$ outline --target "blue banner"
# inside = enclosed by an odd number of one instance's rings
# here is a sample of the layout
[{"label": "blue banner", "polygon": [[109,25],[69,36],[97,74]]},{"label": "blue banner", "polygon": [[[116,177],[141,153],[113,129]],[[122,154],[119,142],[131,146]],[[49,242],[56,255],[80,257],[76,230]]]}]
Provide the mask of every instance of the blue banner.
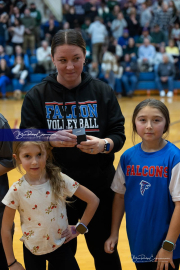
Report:
[{"label": "blue banner", "polygon": [[[0,129],[0,141],[48,141],[50,136],[54,133],[58,131],[53,130],[39,129]],[[58,140],[57,137],[53,139],[56,141]],[[52,140],[53,140],[52,136],[51,139]]]}]

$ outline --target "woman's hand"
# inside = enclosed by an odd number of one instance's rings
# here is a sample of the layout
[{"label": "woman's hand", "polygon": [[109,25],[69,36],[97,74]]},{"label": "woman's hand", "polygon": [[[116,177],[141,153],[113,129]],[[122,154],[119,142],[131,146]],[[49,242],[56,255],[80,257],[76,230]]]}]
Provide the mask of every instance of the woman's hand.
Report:
[{"label": "woman's hand", "polygon": [[66,239],[64,243],[65,244],[69,242],[71,240],[79,235],[79,234],[76,230],[75,226],[71,225],[68,225],[67,229],[66,230],[62,232],[61,237],[62,238],[64,238],[65,236]]},{"label": "woman's hand", "polygon": [[90,154],[97,154],[104,151],[104,149],[105,141],[102,139],[96,138],[98,137],[91,136],[87,136],[85,137],[89,140],[85,141],[82,141],[79,145],[78,143],[77,148],[79,148],[82,152]]},{"label": "woman's hand", "polygon": [[54,147],[75,147],[73,146],[77,145],[77,136],[72,134],[72,130],[60,130],[62,131],[58,131],[50,136],[49,139],[50,145]]},{"label": "woman's hand", "polygon": [[175,266],[172,259],[173,255],[173,252],[169,252],[165,250],[162,247],[157,254],[155,261],[156,263],[157,261],[157,270],[163,270],[165,266],[165,270],[168,270],[168,268],[169,262],[174,269],[175,267]]},{"label": "woman's hand", "polygon": [[10,270],[25,270],[25,268],[18,262],[14,263],[10,268]]},{"label": "woman's hand", "polygon": [[106,240],[106,241],[104,245],[104,249],[106,253],[110,253],[110,254],[114,252],[114,248],[118,241],[118,236],[115,237],[111,236]]},{"label": "woman's hand", "polygon": [[25,84],[25,81],[22,79],[21,80],[20,78],[19,83],[23,85]]}]

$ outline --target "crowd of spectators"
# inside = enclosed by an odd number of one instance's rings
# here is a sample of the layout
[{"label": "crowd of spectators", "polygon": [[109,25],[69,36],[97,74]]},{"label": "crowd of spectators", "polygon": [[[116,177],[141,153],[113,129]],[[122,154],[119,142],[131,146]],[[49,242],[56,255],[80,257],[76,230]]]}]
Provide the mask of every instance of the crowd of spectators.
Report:
[{"label": "crowd of spectators", "polygon": [[12,82],[15,97],[20,96],[24,86],[29,77],[29,73],[49,73],[55,70],[51,60],[51,49],[50,49],[52,38],[59,29],[63,29],[74,28],[80,31],[87,44],[87,50],[85,71],[89,72],[92,76],[100,79],[111,85],[118,97],[125,95],[131,97],[137,86],[138,79],[140,72],[154,72],[157,89],[159,89],[160,96],[165,96],[164,87],[168,89],[167,97],[173,96],[173,85],[174,79],[179,79],[179,73],[180,61],[179,57],[180,41],[180,0],[92,0],[86,1],[66,0],[62,0],[63,14],[62,22],[58,22],[51,14],[48,21],[42,23],[42,14],[33,2],[28,5],[26,0],[8,0],[4,1],[0,1],[0,86],[2,98],[6,99],[6,86]]}]

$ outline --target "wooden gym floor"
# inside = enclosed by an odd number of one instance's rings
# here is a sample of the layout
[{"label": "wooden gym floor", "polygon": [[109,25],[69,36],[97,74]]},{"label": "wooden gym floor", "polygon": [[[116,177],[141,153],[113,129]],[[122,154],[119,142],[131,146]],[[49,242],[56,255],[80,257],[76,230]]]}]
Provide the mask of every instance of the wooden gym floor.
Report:
[{"label": "wooden gym floor", "polygon": [[[125,98],[119,99],[120,106],[123,114],[125,118],[125,132],[127,137],[125,145],[122,150],[115,155],[115,161],[114,163],[116,169],[119,159],[121,155],[124,151],[132,146],[131,133],[131,121],[132,113],[136,105],[141,101],[147,98],[146,94],[145,96],[136,96],[130,99]],[[180,96],[177,95],[172,98],[161,98],[158,96],[151,96],[151,98],[159,99],[165,103],[169,109],[171,118],[171,126],[169,135],[167,139],[172,142],[176,144],[177,147],[180,147]],[[0,100],[0,113],[2,113],[8,121],[12,129],[16,122],[19,127],[22,101],[6,100],[4,101]],[[118,248],[119,253],[121,260],[123,270],[135,270],[135,267],[131,260],[130,252],[126,233],[125,222],[124,218],[120,230]],[[78,262],[81,270],[94,270],[94,263],[92,257],[88,251],[83,236],[78,236],[78,250],[76,256]],[[21,231],[19,218],[19,214],[16,212],[15,223],[15,229],[14,244],[15,256],[17,260],[23,264],[22,244],[19,240],[22,234]],[[8,173],[10,186],[19,178],[20,174],[15,169]]]}]

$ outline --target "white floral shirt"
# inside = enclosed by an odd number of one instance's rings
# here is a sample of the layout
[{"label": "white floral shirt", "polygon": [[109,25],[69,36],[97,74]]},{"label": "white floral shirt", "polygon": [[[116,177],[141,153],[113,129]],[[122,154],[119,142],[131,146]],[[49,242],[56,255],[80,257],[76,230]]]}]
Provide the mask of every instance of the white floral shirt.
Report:
[{"label": "white floral shirt", "polygon": [[[57,203],[54,199],[49,179],[46,183],[39,185],[31,185],[27,182],[23,175],[23,177],[13,184],[6,195],[2,201],[2,203],[9,207],[13,209],[17,209],[20,214],[21,226],[23,234],[22,238],[20,239],[30,251],[36,255],[40,255],[52,252],[63,244],[66,238],[61,238],[61,233],[66,229],[68,225],[68,221],[66,211],[66,207],[65,203],[60,201]],[[79,184],[65,174],[62,174],[62,177],[65,182],[65,190],[68,197],[72,197],[79,185]]]}]

